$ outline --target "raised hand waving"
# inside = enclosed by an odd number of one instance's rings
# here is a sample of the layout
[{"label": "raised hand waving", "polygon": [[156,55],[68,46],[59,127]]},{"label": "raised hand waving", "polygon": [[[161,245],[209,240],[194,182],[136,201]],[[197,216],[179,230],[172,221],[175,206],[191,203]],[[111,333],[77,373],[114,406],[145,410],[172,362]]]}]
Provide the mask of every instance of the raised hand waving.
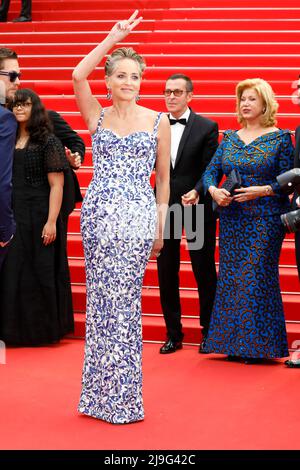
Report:
[{"label": "raised hand waving", "polygon": [[140,11],[136,10],[135,11],[128,20],[125,20],[119,21],[114,25],[109,34],[109,36],[113,38],[115,42],[120,42],[142,21],[143,17],[141,17],[137,18],[138,12]]}]

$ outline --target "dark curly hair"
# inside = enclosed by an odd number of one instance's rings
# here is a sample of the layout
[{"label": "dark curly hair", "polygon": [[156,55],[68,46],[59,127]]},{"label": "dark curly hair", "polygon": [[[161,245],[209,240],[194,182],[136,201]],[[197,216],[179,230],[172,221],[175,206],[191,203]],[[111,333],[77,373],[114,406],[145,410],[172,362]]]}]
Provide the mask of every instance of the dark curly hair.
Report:
[{"label": "dark curly hair", "polygon": [[53,130],[51,122],[49,118],[48,113],[43,104],[40,98],[33,90],[29,89],[18,89],[13,99],[9,104],[9,108],[13,111],[14,106],[19,103],[24,103],[30,99],[32,104],[31,115],[27,124],[27,130],[29,133],[31,143],[40,143],[44,141],[47,137]]}]

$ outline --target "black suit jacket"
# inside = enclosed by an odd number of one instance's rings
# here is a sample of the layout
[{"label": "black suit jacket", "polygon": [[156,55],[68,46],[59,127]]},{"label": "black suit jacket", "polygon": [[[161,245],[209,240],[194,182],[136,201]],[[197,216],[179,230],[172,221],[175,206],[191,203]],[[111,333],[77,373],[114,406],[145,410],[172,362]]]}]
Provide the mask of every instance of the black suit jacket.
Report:
[{"label": "black suit jacket", "polygon": [[[295,133],[296,143],[295,148],[294,167],[296,168],[300,168],[300,126],[296,129]],[[296,257],[297,261],[298,272],[299,278],[300,280],[300,232],[298,231],[295,236]],[[293,198],[292,205],[294,210],[299,208],[296,204],[296,200],[297,198],[300,194],[296,192],[295,191]]]},{"label": "black suit jacket", "polygon": [[[72,153],[77,152],[81,155],[81,161],[83,161],[85,153],[85,145],[82,139],[69,125],[62,117],[60,114],[52,110],[48,110],[48,113],[53,126],[53,132],[60,140],[64,146],[70,149]],[[75,172],[70,167],[69,171],[65,173],[64,192],[62,206],[62,214],[66,216],[70,214],[73,210],[76,202],[82,201],[82,196],[80,190],[80,186]]]},{"label": "black suit jacket", "polygon": [[0,241],[5,242],[9,240],[15,231],[15,224],[11,205],[12,199],[12,173],[13,157],[15,145],[17,125],[16,119],[12,113],[6,109],[0,106]]},{"label": "black suit jacket", "polygon": [[186,125],[179,145],[174,169],[171,164],[170,173],[170,205],[176,203],[181,203],[181,196],[195,187],[201,197],[199,202],[204,204],[205,208],[205,220],[210,219],[215,217],[212,210],[212,202],[209,192],[205,197],[202,189],[201,178],[203,173],[215,152],[218,146],[218,126],[216,122],[196,114],[191,110],[190,116]]}]

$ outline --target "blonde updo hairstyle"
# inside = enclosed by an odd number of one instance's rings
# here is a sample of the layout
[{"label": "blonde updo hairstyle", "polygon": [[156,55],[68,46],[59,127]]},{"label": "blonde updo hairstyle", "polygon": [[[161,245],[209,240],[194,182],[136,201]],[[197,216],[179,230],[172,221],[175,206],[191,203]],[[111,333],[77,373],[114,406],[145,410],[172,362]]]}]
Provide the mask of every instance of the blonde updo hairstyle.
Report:
[{"label": "blonde updo hairstyle", "polygon": [[261,98],[263,103],[263,113],[261,117],[261,125],[264,127],[269,127],[276,126],[277,122],[276,119],[276,115],[279,105],[276,99],[272,88],[269,83],[264,80],[259,78],[249,79],[239,82],[236,88],[237,107],[236,109],[238,122],[242,125],[246,125],[246,120],[242,116],[240,110],[240,105],[241,99],[243,92],[247,89],[254,89]]},{"label": "blonde updo hairstyle", "polygon": [[108,57],[105,64],[105,76],[110,77],[113,73],[115,69],[118,62],[125,59],[130,59],[137,63],[139,68],[140,78],[145,70],[146,64],[142,56],[137,53],[134,49],[122,47],[115,50]]}]

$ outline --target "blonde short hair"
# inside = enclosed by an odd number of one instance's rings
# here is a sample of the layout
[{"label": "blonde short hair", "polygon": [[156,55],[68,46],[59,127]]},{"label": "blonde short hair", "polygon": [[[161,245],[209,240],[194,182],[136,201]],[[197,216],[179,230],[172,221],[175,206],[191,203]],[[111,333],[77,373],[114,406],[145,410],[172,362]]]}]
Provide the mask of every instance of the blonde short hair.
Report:
[{"label": "blonde short hair", "polygon": [[130,59],[137,63],[140,71],[140,77],[145,69],[146,64],[142,56],[137,53],[134,49],[122,47],[115,50],[108,57],[105,64],[105,75],[108,77],[112,75],[118,62],[125,59]]},{"label": "blonde short hair", "polygon": [[242,116],[240,110],[240,105],[241,99],[243,92],[247,89],[254,89],[261,98],[263,102],[264,111],[261,117],[261,125],[264,127],[269,127],[277,125],[276,115],[279,105],[276,99],[272,88],[269,83],[262,79],[258,78],[253,79],[247,79],[238,83],[236,89],[237,109],[236,107],[238,121],[241,125],[245,125],[246,121]]}]

